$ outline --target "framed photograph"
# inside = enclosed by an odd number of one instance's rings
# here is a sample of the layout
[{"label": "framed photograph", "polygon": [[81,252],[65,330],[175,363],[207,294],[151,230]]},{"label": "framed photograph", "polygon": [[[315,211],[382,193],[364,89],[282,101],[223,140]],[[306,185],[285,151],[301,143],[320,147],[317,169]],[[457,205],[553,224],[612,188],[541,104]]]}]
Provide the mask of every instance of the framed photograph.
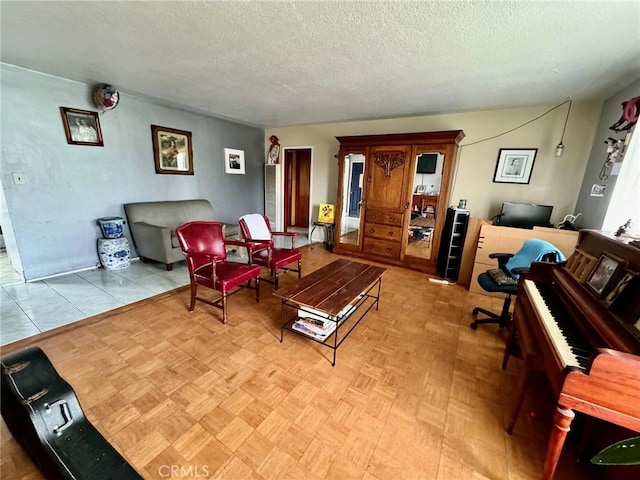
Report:
[{"label": "framed photograph", "polygon": [[609,306],[618,299],[629,285],[633,282],[636,276],[633,272],[626,271],[617,283],[613,287],[609,292],[606,297],[605,301]]},{"label": "framed photograph", "polygon": [[424,194],[426,191],[426,185],[417,185],[415,194]]},{"label": "framed photograph", "polygon": [[76,109],[64,107],[60,107],[66,136],[68,144],[91,146],[104,146],[99,120],[97,112]]},{"label": "framed photograph", "polygon": [[245,166],[244,151],[226,148],[224,149],[225,167],[225,173],[230,174],[245,174]]},{"label": "framed photograph", "polygon": [[613,256],[607,253],[603,253],[599,259],[595,267],[587,279],[587,285],[599,296],[603,296],[607,294],[613,283],[612,279],[615,279],[625,266],[626,262],[619,258]]},{"label": "framed photograph", "polygon": [[192,144],[192,136],[191,132],[174,129],[155,125],[151,125],[156,174],[171,174],[194,175]]},{"label": "framed photograph", "polygon": [[529,183],[537,151],[537,149],[500,149],[494,174],[493,183],[508,183],[527,184]]}]

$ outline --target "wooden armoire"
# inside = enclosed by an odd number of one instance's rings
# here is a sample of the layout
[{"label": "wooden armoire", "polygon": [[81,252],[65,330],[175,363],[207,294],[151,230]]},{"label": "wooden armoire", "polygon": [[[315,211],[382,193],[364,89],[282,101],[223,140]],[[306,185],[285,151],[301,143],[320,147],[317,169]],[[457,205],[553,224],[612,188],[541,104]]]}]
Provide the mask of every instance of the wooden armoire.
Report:
[{"label": "wooden armoire", "polygon": [[[451,204],[449,197],[459,142],[465,137],[462,130],[432,132],[336,137],[340,144],[338,157],[339,169],[334,252],[420,270],[435,274],[438,249],[447,207]],[[416,172],[417,158],[422,155],[438,155],[438,168],[434,175],[428,175],[424,185],[416,185]],[[416,207],[412,194],[417,192],[425,192],[432,198],[437,198],[434,209],[420,222],[416,222],[416,217],[425,213],[413,211]],[[427,247],[427,254],[423,255],[414,247],[419,244]]]}]

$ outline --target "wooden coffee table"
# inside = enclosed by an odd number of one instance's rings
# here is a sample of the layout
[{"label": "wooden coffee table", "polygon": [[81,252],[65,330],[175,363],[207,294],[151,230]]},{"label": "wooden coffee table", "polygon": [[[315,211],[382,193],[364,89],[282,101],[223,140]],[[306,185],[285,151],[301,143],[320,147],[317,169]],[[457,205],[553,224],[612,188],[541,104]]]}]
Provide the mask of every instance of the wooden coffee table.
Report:
[{"label": "wooden coffee table", "polygon": [[[275,295],[282,298],[281,319],[281,343],[286,330],[299,334],[333,349],[333,358],[332,365],[335,366],[337,349],[364,317],[375,306],[378,310],[382,276],[387,269],[345,259],[339,259],[300,279],[297,283],[276,291]],[[291,316],[291,309],[295,309],[295,313]]]}]

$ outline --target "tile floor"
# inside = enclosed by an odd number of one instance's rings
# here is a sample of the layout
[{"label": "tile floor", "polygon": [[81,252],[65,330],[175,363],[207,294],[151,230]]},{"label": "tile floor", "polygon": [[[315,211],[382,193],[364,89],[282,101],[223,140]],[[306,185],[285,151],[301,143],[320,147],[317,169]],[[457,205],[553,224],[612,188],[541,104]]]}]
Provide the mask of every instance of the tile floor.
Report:
[{"label": "tile floor", "polygon": [[[0,288],[0,346],[43,332],[180,287],[189,284],[186,262],[176,262],[172,271],[167,271],[164,265],[157,263],[143,263],[135,259],[129,268],[116,271],[110,271],[98,268],[26,283],[11,281],[3,281]],[[308,244],[306,230],[296,237],[296,248]],[[230,255],[229,259],[244,262],[247,258],[244,252],[238,252],[235,256]]]}]

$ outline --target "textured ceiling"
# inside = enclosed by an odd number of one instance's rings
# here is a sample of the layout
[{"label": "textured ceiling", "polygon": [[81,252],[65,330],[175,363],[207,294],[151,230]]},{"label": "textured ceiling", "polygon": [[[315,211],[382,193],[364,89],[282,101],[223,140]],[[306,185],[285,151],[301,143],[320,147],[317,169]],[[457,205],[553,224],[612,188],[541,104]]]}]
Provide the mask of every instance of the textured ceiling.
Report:
[{"label": "textured ceiling", "polygon": [[640,2],[567,2],[455,2],[250,1],[246,2],[42,2],[0,1],[1,61],[89,84],[104,82],[114,84],[122,93],[155,98],[168,105],[262,127],[435,114],[557,102],[568,98],[606,98],[640,77]]}]

